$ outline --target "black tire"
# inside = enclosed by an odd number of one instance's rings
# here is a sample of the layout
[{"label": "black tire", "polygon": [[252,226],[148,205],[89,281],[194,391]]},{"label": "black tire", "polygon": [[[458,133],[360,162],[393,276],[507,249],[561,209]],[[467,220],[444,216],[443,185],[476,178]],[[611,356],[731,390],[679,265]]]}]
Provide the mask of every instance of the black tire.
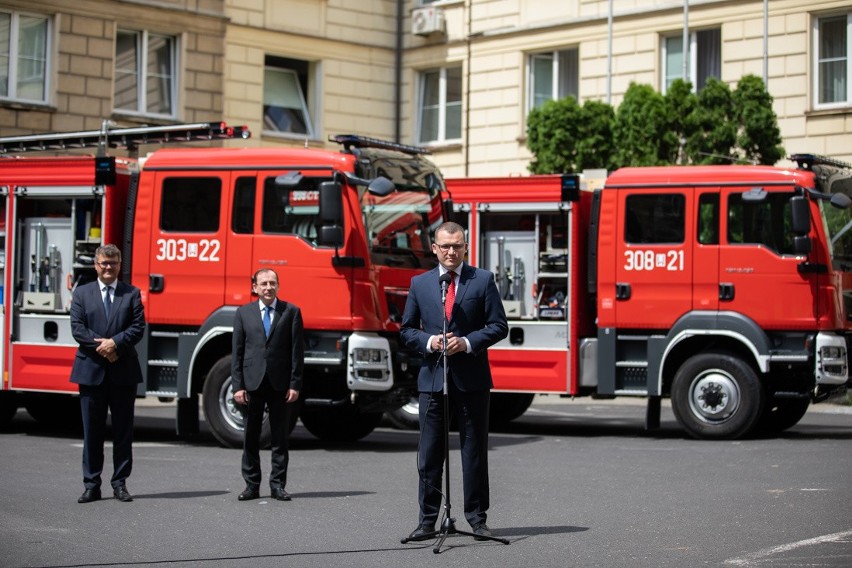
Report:
[{"label": "black tire", "polygon": [[534,394],[526,393],[491,393],[489,417],[491,428],[505,426],[510,422],[522,416],[531,405],[534,399]]},{"label": "black tire", "polygon": [[[208,373],[203,388],[203,407],[205,417],[215,438],[225,447],[236,448],[242,447],[244,435],[245,414],[244,407],[235,403],[233,399],[233,391],[231,383],[231,358],[228,354],[215,363]],[[271,434],[268,419],[264,417],[260,443],[262,447],[267,447],[270,442]]]},{"label": "black tire", "polygon": [[811,402],[809,398],[801,399],[785,399],[770,401],[766,406],[757,424],[756,429],[759,433],[766,435],[778,434],[794,426],[803,418],[809,407]]},{"label": "black tire", "polygon": [[19,403],[17,393],[10,391],[2,391],[0,394],[0,428],[6,427],[16,415]]},{"label": "black tire", "polygon": [[40,424],[52,429],[59,429],[71,432],[82,432],[82,417],[79,397],[66,394],[27,393],[24,399],[24,406],[31,417]]},{"label": "black tire", "polygon": [[403,430],[419,430],[419,397],[415,394],[408,403],[397,409],[385,413],[385,415],[393,427]]},{"label": "black tire", "polygon": [[348,404],[341,407],[314,409],[309,410],[303,409],[301,416],[302,424],[311,434],[323,441],[336,442],[352,442],[362,439],[373,431],[378,425],[384,413],[378,412],[361,413],[354,405]]},{"label": "black tire", "polygon": [[693,437],[701,439],[736,439],[748,434],[759,420],[764,404],[765,394],[756,372],[748,363],[734,356],[718,353],[706,353],[691,357],[680,367],[675,375],[671,390],[672,408],[679,423]]}]

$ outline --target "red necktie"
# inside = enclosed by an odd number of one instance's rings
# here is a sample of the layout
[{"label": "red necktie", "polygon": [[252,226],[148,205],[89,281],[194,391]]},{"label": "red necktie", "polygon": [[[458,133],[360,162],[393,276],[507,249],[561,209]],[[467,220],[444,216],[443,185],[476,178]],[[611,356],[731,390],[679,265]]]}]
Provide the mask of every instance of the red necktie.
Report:
[{"label": "red necktie", "polygon": [[445,311],[448,322],[451,318],[452,310],[455,297],[455,274],[452,272],[448,273],[453,277],[449,284],[446,296],[445,307]]}]

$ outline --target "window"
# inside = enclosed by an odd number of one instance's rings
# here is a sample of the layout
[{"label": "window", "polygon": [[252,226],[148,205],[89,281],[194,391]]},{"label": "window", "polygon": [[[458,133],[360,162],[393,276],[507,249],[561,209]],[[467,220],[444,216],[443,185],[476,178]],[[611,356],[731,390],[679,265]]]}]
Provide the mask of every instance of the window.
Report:
[{"label": "window", "polygon": [[699,199],[698,233],[697,231],[698,243],[706,245],[715,245],[719,244],[719,194],[702,194]]},{"label": "window", "polygon": [[263,118],[263,128],[265,132],[286,133],[315,138],[315,133],[306,97],[309,92],[309,80],[310,66],[308,62],[278,57],[266,56],[264,75]]},{"label": "window", "polygon": [[760,201],[743,201],[742,194],[738,193],[730,196],[728,200],[728,243],[733,244],[750,244],[763,245],[780,254],[794,254],[790,201],[791,193],[771,193],[764,199]]},{"label": "window", "polygon": [[241,177],[236,180],[233,204],[232,229],[235,233],[242,234],[252,234],[254,230],[255,185],[256,181],[254,177]]},{"label": "window", "polygon": [[129,31],[119,30],[116,42],[116,63],[114,93],[115,109],[129,113],[170,117],[175,117],[176,85],[176,39],[169,36],[155,34],[144,31]]},{"label": "window", "polygon": [[[693,86],[696,90],[702,89],[710,77],[721,78],[721,29],[715,28],[691,33],[689,37],[690,44],[688,48],[689,63],[687,71],[689,75],[685,78],[692,82]],[[683,78],[684,60],[683,40],[682,35],[663,37],[662,53],[663,89],[664,93],[675,79]]]},{"label": "window", "polygon": [[420,77],[420,90],[419,135],[418,139],[420,143],[441,142],[461,139],[462,105],[461,97],[462,93],[462,67],[452,67],[423,72]]},{"label": "window", "polygon": [[548,53],[534,54],[530,56],[529,65],[529,86],[530,92],[528,97],[529,109],[538,108],[545,102],[549,100],[557,100],[570,96],[579,97],[579,60],[578,49],[569,49]]},{"label": "window", "polygon": [[685,228],[685,200],[683,195],[677,194],[654,194],[650,195],[631,195],[626,198],[625,221],[625,242],[633,244],[667,244],[684,242]]},{"label": "window", "polygon": [[317,225],[319,210],[319,184],[328,179],[303,177],[296,187],[289,187],[276,185],[274,176],[264,179],[262,222],[262,229],[263,233],[284,234],[293,234],[315,243],[317,238]]},{"label": "window", "polygon": [[814,53],[816,57],[814,79],[814,86],[816,107],[846,106],[852,102],[852,90],[849,79],[852,74],[852,58],[850,58],[850,38],[852,38],[852,13],[845,15],[819,18],[816,22]]},{"label": "window", "polygon": [[164,179],[163,186],[160,222],[160,226],[163,231],[202,233],[218,233],[220,217],[221,179],[216,178],[182,177]]},{"label": "window", "polygon": [[42,103],[47,102],[48,88],[49,19],[42,16],[0,11],[0,98],[5,98],[22,101]]}]

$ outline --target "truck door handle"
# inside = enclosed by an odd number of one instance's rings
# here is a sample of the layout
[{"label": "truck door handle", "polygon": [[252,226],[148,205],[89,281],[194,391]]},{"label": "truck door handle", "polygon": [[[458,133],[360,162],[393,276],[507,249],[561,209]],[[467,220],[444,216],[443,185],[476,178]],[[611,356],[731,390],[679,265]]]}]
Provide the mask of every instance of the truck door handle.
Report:
[{"label": "truck door handle", "polygon": [[719,299],[723,301],[732,301],[735,295],[735,291],[734,284],[730,283],[719,283]]},{"label": "truck door handle", "polygon": [[149,293],[159,293],[163,292],[164,288],[164,279],[163,275],[155,274],[151,274],[149,277]]},{"label": "truck door handle", "polygon": [[631,295],[631,288],[630,284],[626,283],[616,283],[616,299],[621,300],[626,300],[630,299]]}]

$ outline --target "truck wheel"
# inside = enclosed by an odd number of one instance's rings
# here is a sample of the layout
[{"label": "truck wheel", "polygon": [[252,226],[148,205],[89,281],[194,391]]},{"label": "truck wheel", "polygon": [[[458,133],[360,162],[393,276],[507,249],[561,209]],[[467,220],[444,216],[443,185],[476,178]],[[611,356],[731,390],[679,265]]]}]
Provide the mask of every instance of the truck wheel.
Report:
[{"label": "truck wheel", "polygon": [[526,393],[491,393],[489,417],[491,427],[498,427],[505,426],[513,420],[522,416],[531,405],[534,399],[534,394]]},{"label": "truck wheel", "polygon": [[301,417],[304,427],[313,435],[323,441],[338,442],[351,442],[356,441],[368,435],[374,430],[381,420],[383,413],[379,412],[370,412],[362,413],[354,405],[347,405],[335,408],[303,410]]},{"label": "truck wheel", "polygon": [[756,373],[750,365],[736,357],[719,353],[706,353],[690,357],[675,374],[671,392],[672,406],[676,419],[689,434],[698,439],[731,439],[738,438],[748,433],[756,423],[764,406],[764,392]]},{"label": "truck wheel", "polygon": [[770,435],[782,432],[796,425],[804,416],[810,405],[810,399],[790,399],[774,401],[767,404],[756,426],[756,430],[762,434]]},{"label": "truck wheel", "polygon": [[27,393],[24,399],[24,405],[29,415],[40,424],[52,429],[59,428],[72,432],[82,431],[82,417],[79,397],[62,394]]},{"label": "truck wheel", "polygon": [[18,400],[17,393],[9,391],[0,392],[0,428],[7,426],[14,417],[17,412],[18,406]]},{"label": "truck wheel", "polygon": [[385,415],[393,426],[398,429],[407,430],[419,430],[419,397],[415,394],[408,403],[397,409],[385,413]]},{"label": "truck wheel", "polygon": [[[244,435],[245,415],[243,408],[234,402],[231,375],[231,358],[229,354],[216,362],[207,374],[203,389],[203,405],[205,417],[215,438],[225,447],[235,448],[242,447]],[[261,447],[268,447],[270,440],[270,429],[268,420],[265,416],[261,433]]]}]

